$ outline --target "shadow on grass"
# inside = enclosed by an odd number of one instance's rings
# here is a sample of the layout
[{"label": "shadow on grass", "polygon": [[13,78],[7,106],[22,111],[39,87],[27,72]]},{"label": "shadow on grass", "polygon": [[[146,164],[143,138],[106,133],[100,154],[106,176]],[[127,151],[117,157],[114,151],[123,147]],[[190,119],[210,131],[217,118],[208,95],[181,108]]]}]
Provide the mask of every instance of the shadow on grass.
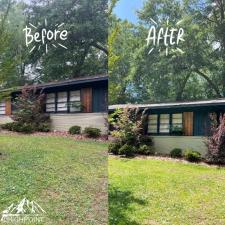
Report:
[{"label": "shadow on grass", "polygon": [[144,205],[147,203],[143,200],[137,198],[133,196],[132,192],[128,191],[122,191],[118,188],[114,187],[109,187],[109,225],[142,225],[133,220],[130,220],[129,215],[133,215],[132,214],[135,210],[134,205],[136,204],[140,205]]}]

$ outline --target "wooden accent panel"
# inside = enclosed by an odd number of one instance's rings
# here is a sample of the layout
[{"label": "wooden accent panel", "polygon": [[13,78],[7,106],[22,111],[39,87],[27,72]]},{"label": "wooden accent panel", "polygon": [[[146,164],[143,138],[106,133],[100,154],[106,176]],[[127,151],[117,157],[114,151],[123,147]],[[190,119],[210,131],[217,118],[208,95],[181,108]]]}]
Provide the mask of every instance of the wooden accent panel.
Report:
[{"label": "wooden accent panel", "polygon": [[8,116],[12,114],[11,100],[9,99],[8,98],[5,102],[5,110],[7,116],[8,114]]},{"label": "wooden accent panel", "polygon": [[185,112],[183,113],[184,125],[184,135],[187,136],[193,136],[193,112]]},{"label": "wooden accent panel", "polygon": [[83,108],[82,112],[88,113],[92,112],[92,88],[83,88],[81,91],[81,96],[82,96],[81,100],[82,108]]}]

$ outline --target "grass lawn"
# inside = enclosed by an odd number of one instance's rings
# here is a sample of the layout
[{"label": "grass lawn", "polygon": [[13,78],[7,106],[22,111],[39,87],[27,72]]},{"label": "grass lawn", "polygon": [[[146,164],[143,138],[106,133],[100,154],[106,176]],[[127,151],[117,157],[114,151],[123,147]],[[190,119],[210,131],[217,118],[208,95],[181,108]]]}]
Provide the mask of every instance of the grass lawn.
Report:
[{"label": "grass lawn", "polygon": [[225,168],[221,169],[213,167],[209,167],[202,165],[190,164],[186,164],[179,162],[158,160],[154,159],[121,159],[110,157],[109,162],[109,209],[110,225],[176,225],[225,225]]},{"label": "grass lawn", "polygon": [[43,225],[73,225],[77,224],[86,225],[107,225],[107,157],[107,144],[93,141],[75,141],[70,138],[62,137],[14,135],[8,135],[2,134],[0,137],[0,152],[3,153],[0,157],[0,210],[1,212],[12,204],[22,200],[25,197],[30,200],[36,201],[47,213]]}]

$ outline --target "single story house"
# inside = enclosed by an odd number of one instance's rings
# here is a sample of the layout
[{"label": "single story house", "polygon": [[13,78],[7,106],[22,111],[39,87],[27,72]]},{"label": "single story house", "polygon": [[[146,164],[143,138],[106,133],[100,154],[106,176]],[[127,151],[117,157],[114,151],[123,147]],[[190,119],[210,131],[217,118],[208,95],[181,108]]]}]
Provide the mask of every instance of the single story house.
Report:
[{"label": "single story house", "polygon": [[212,113],[216,113],[219,120],[219,116],[221,113],[225,113],[225,99],[214,99],[212,100],[191,101],[185,102],[162,103],[150,104],[124,105],[115,105],[109,106],[109,112],[113,112],[116,108],[123,108],[127,107],[132,108],[139,108],[143,113],[147,115],[146,127],[145,128],[145,133],[152,136],[153,138],[156,151],[160,153],[164,153],[168,154],[173,148],[178,148],[185,149],[190,148],[194,150],[198,151],[204,156],[207,150],[205,143],[206,138],[209,134],[211,125],[210,114]]},{"label": "single story house", "polygon": [[[52,82],[48,83],[33,85],[37,90],[41,91],[46,94],[45,112],[50,114],[51,122],[51,129],[57,131],[68,131],[71,126],[76,125],[80,126],[83,128],[87,127],[91,127],[100,128],[103,134],[107,134],[108,128],[105,121],[106,121],[108,113],[108,77],[109,76],[105,75],[98,76],[84,77],[56,82]],[[0,101],[0,124],[3,124],[12,121],[11,116],[13,113],[13,105],[12,103],[15,96],[19,94],[22,88],[22,86],[11,92],[10,98],[5,99]]]}]

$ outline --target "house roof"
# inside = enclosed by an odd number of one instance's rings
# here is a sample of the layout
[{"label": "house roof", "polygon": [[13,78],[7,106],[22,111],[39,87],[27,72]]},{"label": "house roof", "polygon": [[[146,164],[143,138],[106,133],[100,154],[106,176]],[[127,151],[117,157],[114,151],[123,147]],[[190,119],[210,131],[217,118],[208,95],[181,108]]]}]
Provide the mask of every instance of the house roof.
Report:
[{"label": "house roof", "polygon": [[[72,79],[69,79],[61,81],[54,81],[46,83],[39,84],[27,85],[27,87],[34,87],[38,89],[49,88],[59,87],[64,86],[80,84],[84,84],[96,82],[103,81],[107,81],[108,79],[108,75],[103,74],[105,75],[100,75],[90,76],[80,77]],[[23,87],[24,86],[21,86],[17,87],[1,90],[0,91],[1,92],[11,91],[12,92],[19,92]]]},{"label": "house roof", "polygon": [[220,98],[222,99],[201,100],[197,101],[175,102],[165,103],[160,103],[142,104],[123,104],[113,105],[109,106],[109,111],[114,111],[114,110],[119,108],[122,109],[127,107],[132,108],[139,108],[143,109],[147,108],[151,109],[178,108],[192,107],[207,106],[219,106],[217,105],[224,106],[225,108],[225,98]]},{"label": "house roof", "polygon": [[78,84],[90,83],[100,81],[107,81],[108,79],[108,75],[95,75],[97,76],[80,77],[72,79],[70,79],[62,81],[55,81],[47,83],[40,84],[34,85],[32,85],[38,88],[56,87],[60,86],[64,86]]}]

